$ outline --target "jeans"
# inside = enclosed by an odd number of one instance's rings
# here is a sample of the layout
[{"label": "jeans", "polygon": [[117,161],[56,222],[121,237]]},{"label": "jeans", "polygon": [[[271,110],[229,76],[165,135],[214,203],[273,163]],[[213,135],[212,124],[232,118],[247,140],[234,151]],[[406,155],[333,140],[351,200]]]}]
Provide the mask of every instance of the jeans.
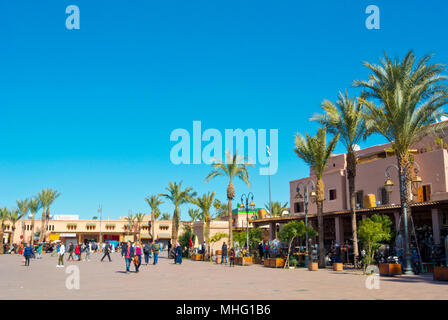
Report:
[{"label": "jeans", "polygon": [[131,258],[125,258],[126,264],[126,272],[130,272],[130,270]]},{"label": "jeans", "polygon": [[58,265],[64,265],[64,258],[63,260],[64,254],[60,254],[59,256],[58,254]]},{"label": "jeans", "polygon": [[101,260],[102,262],[103,260],[106,256],[107,256],[110,262],[111,260],[109,253],[107,252],[106,254],[105,252]]},{"label": "jeans", "polygon": [[148,264],[149,260],[149,254],[145,254],[144,256],[145,260],[145,263]]},{"label": "jeans", "polygon": [[25,256],[25,266],[29,266],[30,262],[30,256]]},{"label": "jeans", "polygon": [[154,259],[153,263],[154,265],[157,264],[158,260],[158,253],[154,252]]},{"label": "jeans", "polygon": [[227,255],[223,255],[221,261],[221,265],[224,261],[225,259],[225,264],[227,264]]},{"label": "jeans", "polygon": [[138,259],[138,265],[135,266],[135,269],[137,273],[139,270],[139,268],[141,264],[141,255],[137,255]]}]

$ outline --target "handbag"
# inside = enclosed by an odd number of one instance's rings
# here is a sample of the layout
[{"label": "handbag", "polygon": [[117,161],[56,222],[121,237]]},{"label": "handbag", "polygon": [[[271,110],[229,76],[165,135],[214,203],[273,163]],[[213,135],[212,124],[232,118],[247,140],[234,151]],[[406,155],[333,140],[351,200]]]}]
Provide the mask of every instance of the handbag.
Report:
[{"label": "handbag", "polygon": [[134,256],[133,261],[134,265],[136,265],[137,266],[139,262],[138,256]]}]

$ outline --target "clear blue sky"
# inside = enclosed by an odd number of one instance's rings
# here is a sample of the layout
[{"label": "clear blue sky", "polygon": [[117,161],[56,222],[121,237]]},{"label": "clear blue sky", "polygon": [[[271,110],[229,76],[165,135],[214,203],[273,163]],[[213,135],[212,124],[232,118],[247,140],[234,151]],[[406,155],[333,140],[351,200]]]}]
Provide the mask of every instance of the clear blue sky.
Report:
[{"label": "clear blue sky", "polygon": [[[221,200],[225,200],[226,178],[220,178],[207,184],[203,179],[210,169],[207,165],[173,165],[170,161],[170,150],[174,143],[169,141],[170,132],[178,127],[192,131],[192,120],[200,120],[204,129],[279,129],[279,169],[272,179],[272,200],[289,201],[289,181],[308,175],[308,168],[293,152],[295,132],[315,133],[317,125],[308,121],[309,116],[319,111],[323,99],[335,99],[338,91],[350,87],[353,79],[365,79],[369,73],[362,65],[363,61],[375,62],[385,52],[392,56],[402,56],[411,48],[418,54],[435,53],[434,61],[448,63],[447,23],[448,4],[439,0],[410,0],[406,1],[374,0],[305,1],[289,0],[175,0],[165,1],[9,0],[0,2],[0,178],[0,206],[14,207],[15,200],[26,198],[47,187],[56,189],[63,194],[54,204],[52,211],[57,214],[79,214],[83,219],[95,216],[98,204],[102,203],[105,218],[127,215],[128,210],[150,212],[143,199],[146,195],[163,192],[169,181],[182,181],[201,193],[214,189]],[[257,167],[250,171],[256,205],[261,206],[268,201],[267,176],[259,176]],[[65,8],[72,4],[80,6],[81,30],[65,29]],[[379,6],[381,13],[381,30],[367,30],[365,8],[371,4]],[[236,182],[237,199],[249,188]],[[361,146],[383,142],[382,138],[374,137]],[[172,213],[172,205],[165,203],[161,211]],[[182,217],[187,218],[187,207],[183,207]],[[341,145],[336,152],[344,152]]]}]

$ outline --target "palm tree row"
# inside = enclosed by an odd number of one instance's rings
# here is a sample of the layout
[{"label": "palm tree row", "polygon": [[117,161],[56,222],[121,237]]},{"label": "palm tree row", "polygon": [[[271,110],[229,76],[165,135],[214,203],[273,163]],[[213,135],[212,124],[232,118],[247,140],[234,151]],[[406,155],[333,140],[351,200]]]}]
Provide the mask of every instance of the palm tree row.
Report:
[{"label": "palm tree row", "polygon": [[[428,63],[432,56],[428,55],[418,60],[411,50],[401,61],[396,59],[391,60],[386,54],[379,65],[367,63],[363,64],[372,72],[367,81],[361,80],[354,81],[353,86],[363,89],[359,97],[349,97],[348,92],[340,93],[336,105],[326,99],[322,104],[324,115],[314,115],[310,120],[319,122],[323,127],[319,128],[316,137],[296,135],[295,146],[295,153],[310,166],[317,180],[317,195],[316,200],[318,219],[320,258],[319,265],[324,267],[323,228],[323,211],[324,187],[322,176],[327,163],[339,139],[347,150],[347,177],[349,185],[349,193],[353,238],[354,256],[358,256],[355,189],[356,167],[356,145],[373,133],[378,133],[383,136],[392,144],[398,162],[400,182],[400,201],[403,208],[407,207],[410,200],[410,165],[411,155],[408,150],[417,142],[427,135],[436,134],[448,128],[448,122],[434,124],[444,113],[440,108],[448,103],[448,90],[445,82],[448,78],[442,74],[446,69],[444,65]],[[325,143],[327,131],[334,135],[329,144]],[[403,176],[406,183],[401,183]]]}]

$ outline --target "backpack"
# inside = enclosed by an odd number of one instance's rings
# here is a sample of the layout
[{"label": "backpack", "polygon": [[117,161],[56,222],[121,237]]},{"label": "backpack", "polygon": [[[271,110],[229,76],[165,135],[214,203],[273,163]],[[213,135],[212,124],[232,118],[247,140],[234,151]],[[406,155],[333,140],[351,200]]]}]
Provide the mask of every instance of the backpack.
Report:
[{"label": "backpack", "polygon": [[148,246],[144,246],[144,249],[143,250],[145,254],[149,254],[150,252],[150,248]]},{"label": "backpack", "polygon": [[160,247],[158,243],[154,244],[154,251],[158,252]]}]

